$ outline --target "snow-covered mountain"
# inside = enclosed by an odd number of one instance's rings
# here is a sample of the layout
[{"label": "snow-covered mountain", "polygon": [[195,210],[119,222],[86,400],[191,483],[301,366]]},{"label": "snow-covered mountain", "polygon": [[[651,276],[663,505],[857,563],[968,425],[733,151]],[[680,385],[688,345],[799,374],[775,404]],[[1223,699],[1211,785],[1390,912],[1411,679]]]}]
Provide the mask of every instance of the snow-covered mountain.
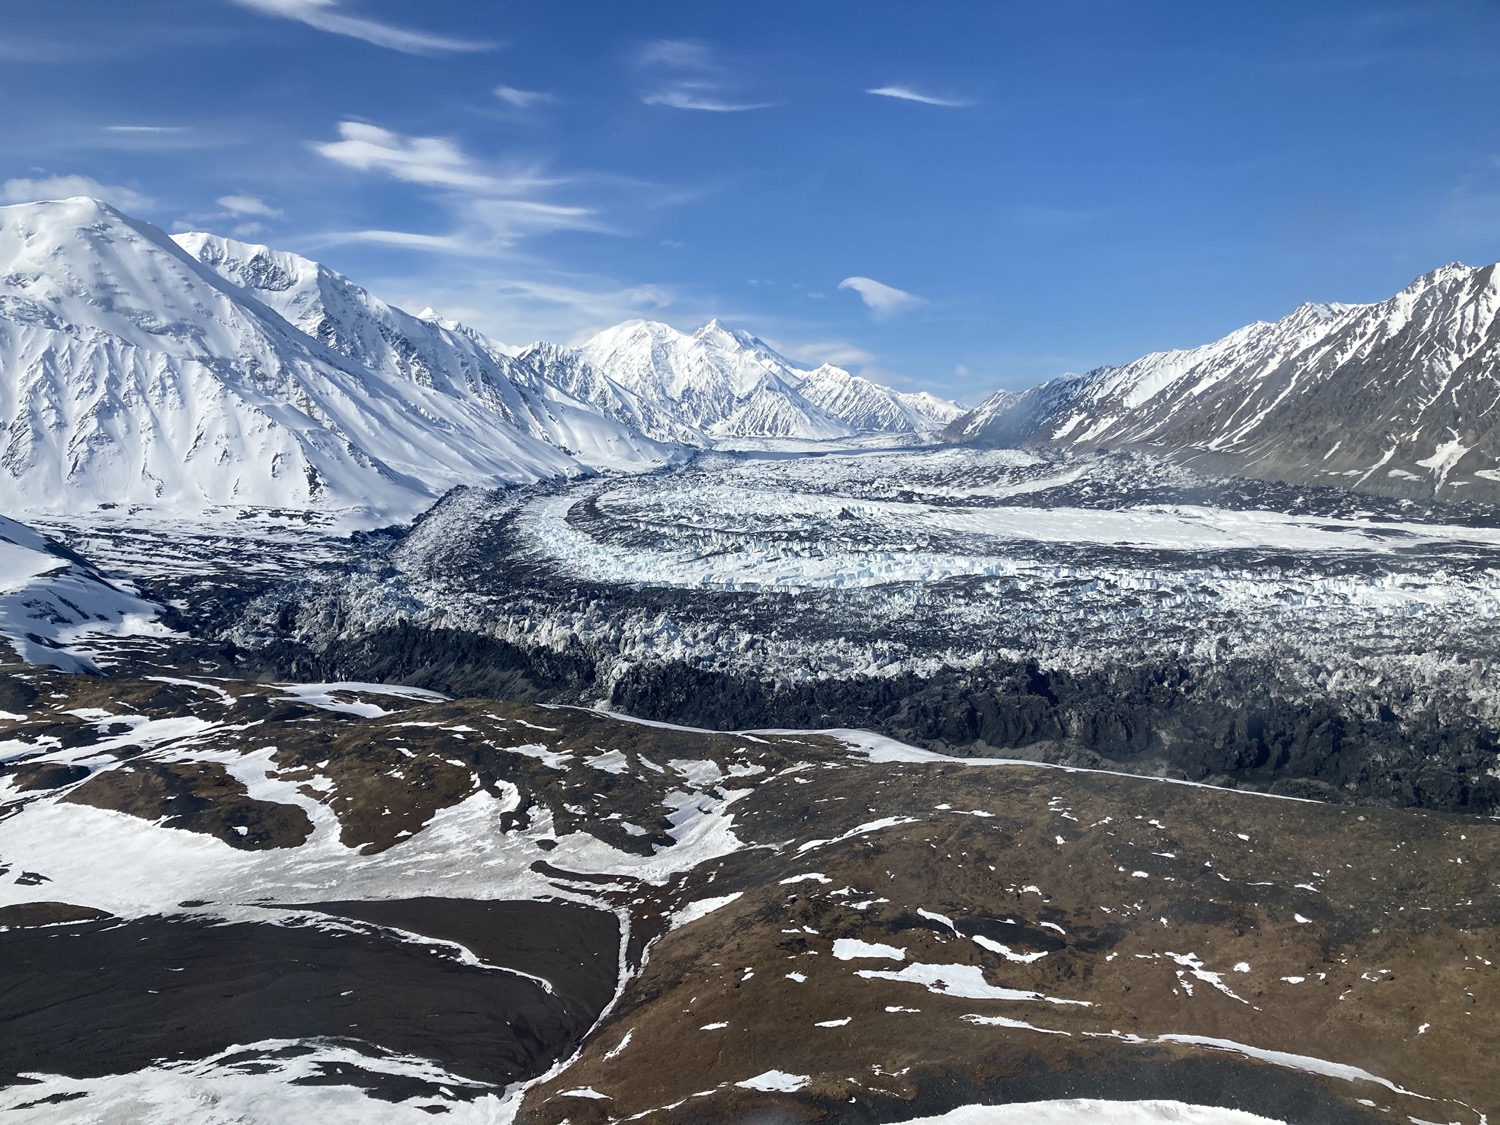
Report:
[{"label": "snow-covered mountain", "polygon": [[7,509],[79,514],[103,504],[144,506],[173,514],[223,507],[330,511],[363,521],[409,517],[455,484],[500,485],[587,474],[591,470],[638,471],[672,463],[720,437],[842,438],[858,433],[933,430],[958,409],[928,396],[902,395],[833,367],[804,371],[753,337],[713,322],[690,336],[659,324],[632,322],[603,332],[579,350],[536,344],[519,358],[473,330],[433,314],[409,315],[319,263],[294,254],[201,233],[169,236],[94,200],[81,198],[0,208],[0,427],[0,505]]},{"label": "snow-covered mountain", "polygon": [[576,350],[542,341],[522,350],[517,358],[545,376],[547,382],[603,414],[661,442],[678,442],[695,445],[703,443],[703,435],[691,425],[679,419],[668,403],[642,397],[611,379],[581,357]]},{"label": "snow-covered mountain", "polygon": [[225,279],[244,288],[299,329],[347,359],[382,378],[415,383],[461,401],[477,402],[507,425],[564,450],[591,468],[628,471],[658,466],[673,459],[673,451],[648,438],[627,419],[607,418],[558,386],[543,380],[533,367],[506,354],[498,345],[464,325],[440,320],[434,313],[419,318],[392,306],[327,267],[296,254],[201,233],[175,235],[174,242]]},{"label": "snow-covered mountain", "polygon": [[[520,416],[475,357],[471,381],[441,370],[423,373],[419,355],[375,369],[350,356],[379,357],[378,322],[328,320],[331,343],[312,338],[259,298],[198,262],[160,230],[90,198],[0,207],[0,423],[6,431],[0,458],[0,507],[77,513],[101,504],[143,505],[167,511],[199,511],[218,505],[356,511],[368,520],[409,516],[458,483],[504,484],[588,473],[567,451],[514,424]],[[391,357],[406,349],[399,338],[384,343]],[[345,292],[334,317],[359,296]]]},{"label": "snow-covered mountain", "polygon": [[1014,396],[997,395],[949,427],[948,436],[989,445],[1057,446],[1082,449],[1140,447],[1209,469],[1294,482],[1333,485],[1389,495],[1500,499],[1500,322],[1500,268],[1448,265],[1423,276],[1391,299],[1371,305],[1306,304],[1279,322],[1252,324],[1204,347],[1151,354],[1129,364],[1061,378]]},{"label": "snow-covered mountain", "polygon": [[92,659],[79,646],[101,635],[120,634],[140,635],[167,632],[156,620],[162,609],[110,583],[92,565],[54,541],[19,522],[0,515],[0,636],[24,662],[51,665],[73,672],[94,667]]},{"label": "snow-covered mountain", "polygon": [[956,405],[925,392],[909,393],[898,392],[830,364],[825,364],[806,374],[798,388],[805,399],[862,432],[911,433],[934,430],[954,420],[962,413]]},{"label": "snow-covered mountain", "polygon": [[522,359],[539,367],[546,377],[613,417],[625,418],[660,440],[692,440],[701,445],[726,437],[832,439],[872,432],[909,433],[935,430],[961,413],[955,405],[925,394],[902,394],[828,364],[813,370],[801,368],[756,337],[713,320],[690,335],[658,322],[630,321],[603,331],[575,350],[540,344],[522,353]]},{"label": "snow-covered mountain", "polygon": [[646,321],[627,322],[597,334],[579,349],[580,358],[644,400],[658,405],[709,438],[732,436],[830,438],[852,436],[855,428],[804,399],[797,389],[800,379],[793,365],[753,336],[728,329],[716,320],[689,335],[664,324]]}]

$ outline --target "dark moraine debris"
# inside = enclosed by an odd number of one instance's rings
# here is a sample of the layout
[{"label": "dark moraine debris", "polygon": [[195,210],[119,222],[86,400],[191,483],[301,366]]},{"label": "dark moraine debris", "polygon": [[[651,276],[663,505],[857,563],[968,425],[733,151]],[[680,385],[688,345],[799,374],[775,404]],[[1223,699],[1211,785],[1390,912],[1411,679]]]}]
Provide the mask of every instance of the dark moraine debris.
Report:
[{"label": "dark moraine debris", "polygon": [[[22,1073],[52,1073],[84,1078],[135,1071],[158,1061],[205,1058],[238,1044],[319,1038],[356,1040],[375,1055],[387,1050],[433,1060],[452,1074],[497,1086],[536,1076],[578,1045],[613,994],[618,932],[613,914],[561,903],[478,903],[429,899],[410,902],[324,904],[323,908],[434,937],[472,939],[477,956],[496,968],[469,966],[430,942],[413,942],[379,927],[259,924],[183,916],[143,918],[122,923],[90,922],[44,930],[14,929],[0,933],[0,993],[6,997],[5,1035],[0,1036],[0,1085],[14,1084]],[[525,972],[559,982],[552,994]]]},{"label": "dark moraine debris", "polygon": [[229,774],[222,764],[211,762],[182,763],[145,761],[99,773],[62,799],[67,801],[127,813],[168,827],[203,833],[242,850],[299,847],[312,833],[314,825],[301,807],[251,798],[243,782]]}]

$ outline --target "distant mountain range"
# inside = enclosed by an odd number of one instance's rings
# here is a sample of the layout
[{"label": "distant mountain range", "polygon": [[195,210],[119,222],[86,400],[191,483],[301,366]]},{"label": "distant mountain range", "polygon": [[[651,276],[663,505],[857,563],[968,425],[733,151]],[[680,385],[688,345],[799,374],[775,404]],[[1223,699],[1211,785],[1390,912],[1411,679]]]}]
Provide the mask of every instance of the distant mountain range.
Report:
[{"label": "distant mountain range", "polygon": [[[580,382],[581,371],[601,372],[654,413],[709,439],[752,437],[834,439],[868,432],[915,433],[934,429],[954,420],[962,411],[953,404],[926,394],[902,394],[826,363],[812,370],[801,369],[757,338],[713,321],[689,335],[657,322],[631,321],[604,331],[574,351],[538,344],[522,354],[554,381],[583,397],[600,381]],[[675,431],[655,432],[644,418],[638,425],[663,440],[671,440]],[[597,406],[606,407],[602,399],[590,398]]]},{"label": "distant mountain range", "polygon": [[1131,363],[1060,378],[1022,392],[999,392],[951,425],[945,435],[953,440],[993,446],[1052,447],[1075,450],[1137,448],[1215,472],[1334,486],[1396,496],[1500,501],[1500,267],[1448,265],[1424,275],[1391,299],[1371,305],[1308,304],[1275,323],[1255,323],[1201,348],[1150,354]]},{"label": "distant mountain range", "polygon": [[959,408],[924,395],[902,395],[834,367],[802,370],[755,338],[712,323],[690,336],[660,324],[634,322],[611,329],[577,350],[538,343],[518,357],[466,326],[394,308],[336,272],[297,255],[205,234],[169,235],[97,201],[78,199],[0,207],[0,507],[77,513],[103,505],[136,505],[174,513],[220,507],[339,511],[361,521],[409,517],[456,484],[500,485],[665,465],[723,437],[834,438],[869,432],[934,431],[960,414]]},{"label": "distant mountain range", "polygon": [[0,207],[0,509],[65,513],[118,504],[187,513],[220,507],[334,511],[357,523],[409,518],[458,483],[495,486],[666,466],[714,444],[778,439],[835,440],[870,434],[933,435],[990,446],[1141,450],[1224,473],[1406,496],[1500,500],[1500,288],[1496,267],[1445,266],[1377,305],[1305,305],[1277,323],[1255,323],[1203,348],[1166,352],[990,398],[969,412],[931,395],[899,392],[831,365],[804,367],[716,319],[691,334],[648,320],[620,323],[575,348],[540,342],[516,351],[430,311],[409,315],[317,262],[293,254],[202,233],[169,235],[90,198]]}]

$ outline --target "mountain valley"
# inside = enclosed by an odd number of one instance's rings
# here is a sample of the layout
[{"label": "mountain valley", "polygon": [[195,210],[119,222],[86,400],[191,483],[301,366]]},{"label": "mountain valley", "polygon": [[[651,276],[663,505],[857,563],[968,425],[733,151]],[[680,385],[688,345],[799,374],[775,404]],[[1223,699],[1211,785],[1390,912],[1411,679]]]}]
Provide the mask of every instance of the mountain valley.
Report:
[{"label": "mountain valley", "polygon": [[0,1121],[447,1121],[571,1125],[632,1121],[998,1122],[1233,1125],[1488,1122],[1500,1109],[1493,1069],[1500,934],[1500,447],[1494,443],[1496,268],[1444,267],[1375,306],[1314,305],[1207,345],[995,395],[972,411],[825,364],[805,364],[716,319],[692,332],[636,319],[572,344],[503,345],[430,309],[413,316],[312,259],[212,234],[165,232],[90,199],[0,207],[0,640],[0,986],[11,1001],[0,1051]]}]

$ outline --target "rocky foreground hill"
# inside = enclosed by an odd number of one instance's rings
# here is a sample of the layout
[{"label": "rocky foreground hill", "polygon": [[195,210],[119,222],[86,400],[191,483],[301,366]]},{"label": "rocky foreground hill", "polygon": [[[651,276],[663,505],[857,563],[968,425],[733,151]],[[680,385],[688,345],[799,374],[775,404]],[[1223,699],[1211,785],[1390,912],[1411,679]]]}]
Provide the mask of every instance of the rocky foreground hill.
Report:
[{"label": "rocky foreground hill", "polygon": [[0,985],[8,999],[0,1094],[7,1121],[73,1121],[85,1116],[280,1120],[288,1112],[521,1122],[906,1121],[972,1105],[1065,1099],[1172,1100],[1290,1122],[1483,1121],[1500,1106],[1490,1055],[1497,1036],[1500,828],[1463,815],[1346,807],[1027,763],[946,759],[863,734],[702,733],[596,713],[358,685],[270,685],[164,669],[104,678],[12,665],[0,677],[5,754],[0,793]]}]

